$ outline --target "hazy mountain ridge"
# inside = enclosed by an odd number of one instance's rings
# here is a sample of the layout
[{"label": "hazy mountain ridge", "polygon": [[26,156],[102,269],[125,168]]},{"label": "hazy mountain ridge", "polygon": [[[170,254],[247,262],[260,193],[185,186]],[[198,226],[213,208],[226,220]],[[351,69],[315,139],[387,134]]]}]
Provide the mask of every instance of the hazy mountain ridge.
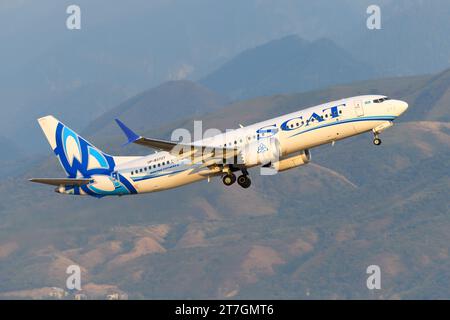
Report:
[{"label": "hazy mountain ridge", "polygon": [[[358,67],[371,66],[381,77],[435,72],[449,66],[450,44],[448,36],[450,4],[444,0],[423,1],[419,0],[380,1],[382,30],[368,30],[366,26],[367,7],[373,3],[369,0],[332,2],[328,1],[279,1],[276,11],[271,3],[257,0],[244,2],[235,0],[211,5],[203,0],[193,1],[188,5],[181,1],[131,1],[126,4],[105,5],[86,0],[77,1],[84,13],[81,31],[70,31],[65,28],[66,7],[51,0],[43,0],[38,3],[29,0],[14,4],[0,4],[0,19],[6,27],[0,29],[0,41],[6,44],[1,51],[0,93],[4,107],[9,116],[0,119],[0,134],[9,138],[34,139],[30,130],[36,117],[48,112],[58,112],[61,108],[80,109],[87,115],[96,108],[93,117],[142,90],[168,80],[201,78],[242,52],[294,33],[313,44],[319,39],[329,39],[356,58]],[[265,74],[247,94],[254,96],[299,91],[297,80],[300,73],[288,66],[267,70]],[[325,67],[315,63],[313,70],[329,69],[339,76],[340,63],[349,71],[342,76],[342,80],[361,73],[364,69],[346,65],[345,58]],[[316,78],[307,64],[296,63],[309,72],[306,84],[327,85],[323,77]],[[83,124],[77,114],[68,114],[70,123]],[[322,63],[333,60],[324,53],[318,53]],[[280,72],[292,77],[284,84]],[[37,150],[44,147],[38,140],[33,140]],[[239,87],[234,87],[232,91],[240,91]],[[326,44],[315,47],[327,48]],[[239,82],[240,78],[228,80]]]},{"label": "hazy mountain ridge", "polygon": [[218,69],[199,81],[213,90],[220,92],[234,98],[245,98],[278,93],[307,91],[335,84],[367,79],[375,76],[376,72],[370,65],[361,63],[350,54],[330,40],[322,39],[313,42],[305,41],[294,34],[245,51],[233,58]]},{"label": "hazy mountain ridge", "polygon": [[15,159],[20,156],[23,152],[23,151],[19,149],[17,145],[14,142],[7,138],[0,136],[0,147],[2,151],[2,160],[5,161]]},{"label": "hazy mountain ridge", "polygon": [[124,102],[102,115],[87,126],[85,133],[89,135],[107,136],[119,132],[117,126],[114,121],[115,118],[120,118],[123,122],[128,123],[134,129],[142,131],[152,127],[160,127],[165,123],[172,120],[186,117],[199,116],[205,113],[212,112],[227,104],[227,99],[212,91],[192,81],[183,80],[181,81],[170,81],[148,90],[141,93]]},{"label": "hazy mountain ridge", "polygon": [[[421,89],[415,92],[409,97],[413,102],[413,106],[417,113],[411,114],[407,114],[405,118],[408,120],[414,116],[416,120],[421,119],[418,117],[422,117],[427,120],[444,121],[450,121],[449,115],[450,97],[449,89],[450,85],[450,69],[447,69],[431,78]],[[422,109],[418,107],[422,105]]]}]

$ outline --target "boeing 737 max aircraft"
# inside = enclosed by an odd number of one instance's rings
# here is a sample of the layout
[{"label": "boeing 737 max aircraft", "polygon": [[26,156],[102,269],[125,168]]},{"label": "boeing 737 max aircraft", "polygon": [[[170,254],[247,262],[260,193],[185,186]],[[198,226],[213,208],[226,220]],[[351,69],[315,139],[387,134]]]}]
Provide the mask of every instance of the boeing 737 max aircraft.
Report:
[{"label": "boeing 737 max aircraft", "polygon": [[[251,183],[247,169],[257,166],[276,172],[294,168],[308,163],[311,158],[309,149],[359,134],[371,131],[374,135],[373,144],[380,145],[379,133],[393,125],[393,121],[409,107],[404,101],[390,99],[384,96],[367,95],[348,98],[316,106],[244,127],[191,143],[180,143],[142,137],[136,134],[118,119],[116,121],[130,142],[160,151],[147,156],[125,157],[107,155],[52,116],[37,119],[49,143],[67,174],[67,178],[35,178],[30,181],[57,186],[55,191],[62,194],[87,195],[98,197],[109,195],[122,195],[154,192],[173,188],[217,176],[221,176],[224,184],[228,186],[233,184],[236,180],[241,187],[248,188]],[[240,171],[238,179],[234,173]]]}]

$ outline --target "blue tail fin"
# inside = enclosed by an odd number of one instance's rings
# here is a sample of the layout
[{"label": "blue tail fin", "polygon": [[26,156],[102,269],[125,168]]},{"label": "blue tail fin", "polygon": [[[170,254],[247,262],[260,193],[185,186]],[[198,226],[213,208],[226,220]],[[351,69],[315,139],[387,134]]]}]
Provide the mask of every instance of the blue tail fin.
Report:
[{"label": "blue tail fin", "polygon": [[47,139],[53,150],[58,157],[63,168],[69,178],[89,178],[95,175],[109,175],[113,172],[115,165],[114,157],[110,156],[94,146],[75,132],[52,116],[41,117],[38,121]]}]

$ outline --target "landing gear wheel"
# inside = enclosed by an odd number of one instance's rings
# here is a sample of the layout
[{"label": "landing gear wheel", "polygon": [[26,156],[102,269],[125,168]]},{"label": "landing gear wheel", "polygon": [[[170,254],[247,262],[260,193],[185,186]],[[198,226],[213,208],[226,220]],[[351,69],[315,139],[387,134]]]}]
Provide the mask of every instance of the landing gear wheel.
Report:
[{"label": "landing gear wheel", "polygon": [[249,188],[251,184],[251,182],[250,178],[246,175],[240,175],[237,180],[238,184],[242,187],[245,188]]},{"label": "landing gear wheel", "polygon": [[381,145],[382,142],[381,139],[380,139],[376,137],[376,138],[373,139],[373,144],[377,146]]},{"label": "landing gear wheel", "polygon": [[224,176],[222,180],[223,180],[223,183],[227,186],[229,186],[236,182],[236,176],[233,174],[228,174]]}]

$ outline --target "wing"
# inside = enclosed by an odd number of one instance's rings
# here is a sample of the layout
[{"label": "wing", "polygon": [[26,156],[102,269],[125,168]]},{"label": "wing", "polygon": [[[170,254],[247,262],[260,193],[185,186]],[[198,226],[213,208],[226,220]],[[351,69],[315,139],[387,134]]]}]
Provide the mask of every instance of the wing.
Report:
[{"label": "wing", "polygon": [[88,184],[92,182],[93,181],[92,179],[88,179],[64,178],[31,178],[33,179],[29,179],[29,181],[39,183],[57,186],[64,185],[70,185],[70,186],[74,185],[79,186]]},{"label": "wing", "polygon": [[204,160],[221,159],[225,159],[236,156],[238,154],[238,150],[234,148],[226,148],[195,144],[182,144],[170,141],[146,138],[135,133],[122,122],[118,119],[115,120],[126,136],[128,140],[126,144],[133,143],[155,149],[160,150],[167,151],[182,158],[190,157],[194,159],[200,157]]}]

